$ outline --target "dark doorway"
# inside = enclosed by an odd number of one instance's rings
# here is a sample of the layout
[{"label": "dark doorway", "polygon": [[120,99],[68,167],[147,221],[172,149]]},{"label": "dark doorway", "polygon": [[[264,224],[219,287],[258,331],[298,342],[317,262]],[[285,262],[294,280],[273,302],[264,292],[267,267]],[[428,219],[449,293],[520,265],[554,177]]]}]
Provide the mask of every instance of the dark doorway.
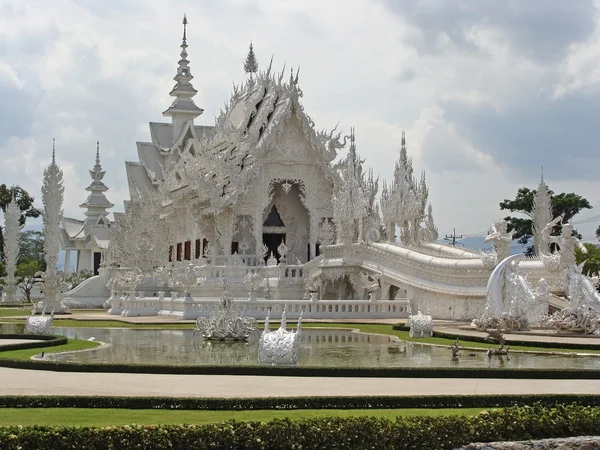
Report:
[{"label": "dark doorway", "polygon": [[272,253],[279,263],[280,255],[277,249],[280,244],[285,241],[285,234],[281,233],[282,234],[268,233],[263,233],[263,243],[268,247],[269,251],[265,258],[265,263],[269,257]]},{"label": "dark doorway", "polygon": [[93,260],[94,262],[93,269],[93,273],[94,275],[98,275],[99,273],[99,269],[101,261],[101,253],[99,252],[94,252]]}]

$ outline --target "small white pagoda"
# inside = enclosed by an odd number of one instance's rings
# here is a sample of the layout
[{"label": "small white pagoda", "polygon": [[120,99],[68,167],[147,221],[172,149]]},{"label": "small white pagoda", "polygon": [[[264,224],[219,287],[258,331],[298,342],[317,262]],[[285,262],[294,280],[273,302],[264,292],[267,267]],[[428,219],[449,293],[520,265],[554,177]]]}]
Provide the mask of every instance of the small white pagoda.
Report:
[{"label": "small white pagoda", "polygon": [[100,163],[99,148],[99,142],[97,142],[96,160],[93,169],[89,171],[92,181],[86,189],[89,193],[88,198],[79,206],[85,209],[85,219],[81,220],[73,218],[64,217],[62,221],[61,234],[61,247],[65,251],[64,268],[65,273],[70,272],[71,260],[71,252],[76,251],[76,260],[75,271],[88,270],[97,276],[100,265],[104,258],[104,253],[108,246],[109,238],[109,231],[112,224],[109,218],[109,211],[114,205],[108,201],[105,195],[108,188],[102,181],[105,174]]}]

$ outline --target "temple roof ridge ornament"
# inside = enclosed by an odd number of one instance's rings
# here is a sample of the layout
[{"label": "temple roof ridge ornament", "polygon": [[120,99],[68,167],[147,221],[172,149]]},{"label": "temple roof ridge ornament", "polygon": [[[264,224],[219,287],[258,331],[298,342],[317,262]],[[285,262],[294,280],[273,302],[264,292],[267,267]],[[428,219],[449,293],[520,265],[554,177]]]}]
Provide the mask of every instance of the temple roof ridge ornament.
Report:
[{"label": "temple roof ridge ornament", "polygon": [[173,79],[177,82],[169,94],[176,98],[167,110],[163,112],[163,116],[173,116],[177,114],[185,116],[189,119],[193,119],[199,116],[203,113],[203,109],[196,106],[192,99],[198,92],[191,83],[193,77],[190,70],[187,49],[187,18],[184,13],[183,22],[183,35],[180,55],[181,59],[178,62],[177,73]]}]

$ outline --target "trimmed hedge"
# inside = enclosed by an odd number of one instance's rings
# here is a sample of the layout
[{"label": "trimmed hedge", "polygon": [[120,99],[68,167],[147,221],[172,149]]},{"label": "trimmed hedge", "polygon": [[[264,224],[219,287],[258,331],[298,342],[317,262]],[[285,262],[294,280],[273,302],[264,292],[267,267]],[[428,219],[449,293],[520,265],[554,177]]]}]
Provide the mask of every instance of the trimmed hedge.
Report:
[{"label": "trimmed hedge", "polygon": [[0,367],[68,372],[175,374],[218,375],[286,376],[319,377],[413,378],[470,378],[537,379],[600,379],[600,370],[588,369],[524,369],[512,368],[414,367],[400,367],[396,368],[384,367],[316,367],[304,366],[300,367],[286,366],[222,366],[133,364],[83,363],[36,360],[23,360],[3,359],[0,350]]},{"label": "trimmed hedge", "polygon": [[254,410],[342,409],[385,409],[426,408],[430,409],[443,408],[495,408],[533,405],[535,404],[546,407],[575,403],[582,406],[600,406],[600,394],[580,395],[546,394],[544,395],[458,395],[436,396],[368,396],[296,397],[238,398],[197,398],[145,397],[81,396],[0,396],[0,408],[95,408],[140,409],[191,410],[229,410],[233,411]]},{"label": "trimmed hedge", "polygon": [[1,356],[1,352],[7,351],[50,347],[67,344],[68,340],[65,336],[43,335],[35,335],[13,334],[2,334],[0,337],[0,345],[3,339],[13,339],[32,340],[33,342],[20,343],[4,345],[0,346],[0,358]]},{"label": "trimmed hedge", "polygon": [[125,426],[99,428],[77,427],[55,427],[41,426],[0,428],[0,448],[7,450],[51,449],[56,450],[68,449],[95,450],[125,448],[197,450],[206,449],[372,449],[409,449],[413,450],[452,449],[473,442],[483,442],[577,436],[595,434],[600,427],[600,408],[591,408],[578,405],[560,406],[551,409],[536,405],[532,407],[512,408],[501,411],[485,412],[476,416],[414,417],[400,417],[393,421],[381,418],[357,417],[306,419],[299,420],[279,419],[268,422],[242,422],[230,421],[212,424],[197,425]]}]

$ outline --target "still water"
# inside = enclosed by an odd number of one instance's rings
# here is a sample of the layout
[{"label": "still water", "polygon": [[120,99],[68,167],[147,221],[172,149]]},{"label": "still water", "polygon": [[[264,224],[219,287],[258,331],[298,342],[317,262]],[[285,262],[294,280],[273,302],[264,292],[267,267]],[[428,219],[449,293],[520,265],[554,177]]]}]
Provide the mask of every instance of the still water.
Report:
[{"label": "still water", "polygon": [[[304,329],[302,333],[299,355],[299,366],[356,367],[427,367],[546,368],[600,369],[600,356],[554,355],[511,353],[507,356],[494,356],[489,359],[485,352],[477,352],[471,357],[468,351],[462,350],[458,361],[452,361],[450,349],[397,340],[390,336],[358,333],[347,330],[321,329]],[[91,338],[110,345],[95,350],[47,355],[48,359],[59,361],[104,363],[131,363],[184,365],[257,365],[258,340],[254,339],[249,342],[215,342],[193,337],[193,330],[160,330],[75,328],[52,327],[52,333],[70,338],[87,340]],[[21,333],[23,324],[0,324],[0,333]]]}]

